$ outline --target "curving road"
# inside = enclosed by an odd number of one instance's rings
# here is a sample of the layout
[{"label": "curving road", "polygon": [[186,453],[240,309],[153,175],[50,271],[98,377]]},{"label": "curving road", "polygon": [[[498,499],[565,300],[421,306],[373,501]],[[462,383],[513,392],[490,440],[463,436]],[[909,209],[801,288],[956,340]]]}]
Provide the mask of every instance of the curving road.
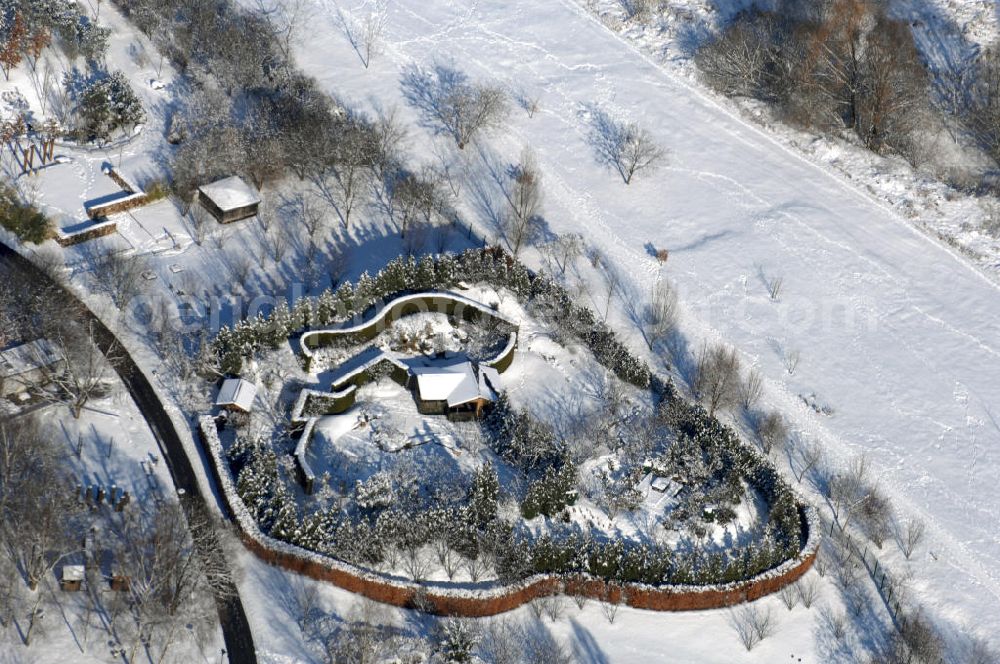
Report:
[{"label": "curving road", "polygon": [[[115,363],[115,369],[147,422],[159,446],[176,487],[191,499],[180,501],[186,512],[192,507],[192,501],[208,508],[208,503],[202,491],[178,433],[148,379],[121,344],[117,343],[116,353],[121,359]],[[31,282],[38,285],[48,285],[56,296],[64,299],[64,310],[94,324],[95,340],[101,351],[106,353],[117,341],[113,334],[78,298],[55,282],[45,273],[4,244],[0,242],[0,266],[31,277]],[[255,664],[257,660],[251,629],[237,589],[234,585],[225,592],[226,597],[216,597],[216,604],[229,661],[240,664]],[[199,546],[209,546],[203,542],[199,542]]]}]

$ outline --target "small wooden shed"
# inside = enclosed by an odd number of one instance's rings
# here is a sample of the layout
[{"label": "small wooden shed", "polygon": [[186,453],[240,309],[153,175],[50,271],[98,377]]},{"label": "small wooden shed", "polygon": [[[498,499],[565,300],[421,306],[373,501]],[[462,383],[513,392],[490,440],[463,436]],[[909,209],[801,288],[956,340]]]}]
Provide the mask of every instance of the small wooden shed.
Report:
[{"label": "small wooden shed", "polygon": [[198,190],[198,202],[221,223],[229,223],[255,216],[258,212],[260,199],[256,192],[238,176],[233,176],[202,186]]},{"label": "small wooden shed", "polygon": [[85,569],[83,565],[64,565],[61,571],[60,586],[63,591],[72,592],[76,592],[81,590],[85,574]]},{"label": "small wooden shed", "polygon": [[236,378],[231,378],[224,381],[219,391],[215,405],[226,410],[245,413],[251,412],[257,389],[255,384],[247,380]]}]

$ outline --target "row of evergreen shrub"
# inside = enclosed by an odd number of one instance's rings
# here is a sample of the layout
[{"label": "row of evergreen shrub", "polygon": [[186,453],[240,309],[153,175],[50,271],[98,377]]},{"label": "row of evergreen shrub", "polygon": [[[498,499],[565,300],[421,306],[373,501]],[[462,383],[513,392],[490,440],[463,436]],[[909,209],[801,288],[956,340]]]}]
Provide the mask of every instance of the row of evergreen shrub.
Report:
[{"label": "row of evergreen shrub", "polygon": [[632,354],[611,329],[588,308],[575,303],[566,289],[543,273],[532,273],[521,263],[496,248],[469,249],[457,255],[425,256],[419,260],[409,257],[400,257],[391,261],[374,276],[364,272],[355,283],[345,282],[335,290],[328,289],[318,296],[300,298],[291,309],[282,300],[269,316],[260,315],[220,329],[212,345],[220,371],[238,375],[244,361],[267,347],[276,347],[293,335],[314,327],[322,327],[351,320],[400,295],[415,292],[453,289],[461,283],[488,285],[509,290],[534,311],[555,323],[566,333],[590,349],[598,361],[625,381],[642,388],[650,387],[652,374],[646,363]]}]

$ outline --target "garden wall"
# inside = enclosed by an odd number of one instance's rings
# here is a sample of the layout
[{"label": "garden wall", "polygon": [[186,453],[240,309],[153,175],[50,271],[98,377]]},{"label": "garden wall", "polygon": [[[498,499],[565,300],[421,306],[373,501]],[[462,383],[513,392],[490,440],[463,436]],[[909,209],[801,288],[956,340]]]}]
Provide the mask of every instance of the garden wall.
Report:
[{"label": "garden wall", "polygon": [[352,343],[361,343],[371,340],[391,323],[405,316],[427,312],[443,313],[450,316],[459,315],[464,321],[477,322],[485,318],[491,318],[517,328],[515,323],[507,319],[496,311],[473,300],[457,294],[443,292],[427,292],[405,295],[394,299],[376,311],[370,320],[360,324],[342,327],[311,330],[303,333],[300,339],[300,348],[310,368],[314,349],[333,343],[337,339],[344,339]]},{"label": "garden wall", "polygon": [[89,218],[96,219],[123,212],[143,206],[150,202],[150,196],[129,178],[113,167],[105,166],[104,173],[121,188],[128,195],[122,198],[105,203],[92,206],[87,208]]},{"label": "garden wall", "polygon": [[475,585],[432,582],[420,584],[378,573],[272,539],[261,532],[239,498],[217,432],[215,420],[208,415],[200,419],[201,436],[211,461],[212,471],[227,506],[237,524],[243,544],[264,562],[318,580],[332,583],[344,589],[390,605],[421,609],[435,614],[474,617],[494,615],[514,609],[534,599],[558,593],[581,595],[596,600],[619,602],[635,608],[663,611],[678,611],[723,608],[772,594],[803,576],[814,563],[821,534],[814,508],[799,505],[799,514],[807,540],[798,555],[775,568],[746,581],[704,587],[678,586],[657,587],[639,584],[616,584],[586,575],[566,576],[537,575],[521,582],[505,585],[493,582]]},{"label": "garden wall", "polygon": [[63,247],[71,246],[97,238],[113,234],[117,231],[117,225],[115,221],[106,220],[77,232],[69,233],[58,232],[55,239],[58,244]]}]

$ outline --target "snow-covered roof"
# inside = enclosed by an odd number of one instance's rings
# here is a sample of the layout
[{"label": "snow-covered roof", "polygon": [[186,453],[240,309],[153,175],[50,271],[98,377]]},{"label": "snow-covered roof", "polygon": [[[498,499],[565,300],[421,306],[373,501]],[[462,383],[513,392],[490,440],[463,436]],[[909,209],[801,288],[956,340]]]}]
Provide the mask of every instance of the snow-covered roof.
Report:
[{"label": "snow-covered roof", "polygon": [[38,339],[0,352],[0,374],[6,377],[17,376],[38,369],[50,366],[60,361],[60,357],[51,343],[45,339]]},{"label": "snow-covered roof", "polygon": [[251,382],[243,379],[228,379],[223,382],[218,394],[215,405],[221,407],[234,406],[246,412],[251,410],[257,389],[255,385]]},{"label": "snow-covered roof", "polygon": [[61,576],[63,581],[69,581],[74,582],[83,580],[85,575],[85,569],[83,565],[63,565]]},{"label": "snow-covered roof", "polygon": [[199,187],[200,193],[209,199],[222,211],[228,211],[255,205],[260,203],[260,199],[256,192],[238,176],[233,176]]},{"label": "snow-covered roof", "polygon": [[651,482],[650,486],[654,490],[660,492],[665,492],[670,485],[670,481],[664,477],[655,477]]},{"label": "snow-covered roof", "polygon": [[499,375],[494,368],[482,366],[474,367],[470,361],[450,365],[426,367],[411,367],[411,371],[416,378],[421,399],[428,401],[446,401],[450,408],[479,399],[495,401],[496,397],[494,387],[499,385]]}]

